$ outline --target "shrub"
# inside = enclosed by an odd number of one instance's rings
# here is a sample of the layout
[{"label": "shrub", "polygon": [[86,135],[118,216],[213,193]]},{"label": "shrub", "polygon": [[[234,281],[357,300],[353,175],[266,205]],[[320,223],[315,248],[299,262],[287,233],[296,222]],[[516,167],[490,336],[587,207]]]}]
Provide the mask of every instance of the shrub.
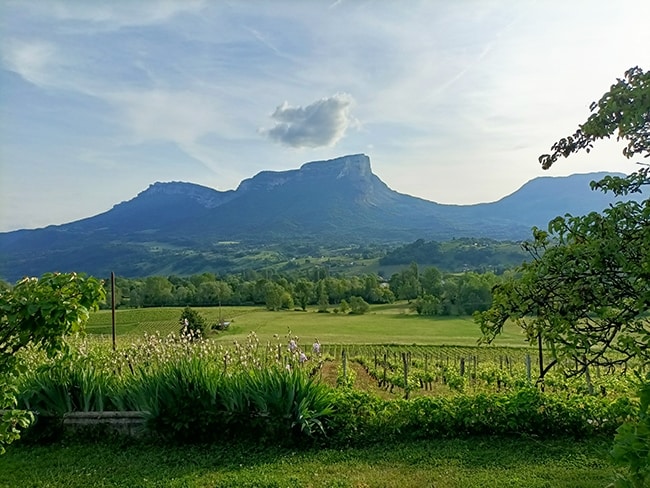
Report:
[{"label": "shrub", "polygon": [[360,314],[358,315],[364,314],[369,311],[370,307],[368,303],[362,298],[357,296],[352,296],[349,303],[350,309],[350,314]]},{"label": "shrub", "polygon": [[206,327],[206,322],[204,318],[200,313],[188,306],[183,309],[179,320],[181,328],[180,333],[184,335],[188,335],[196,337],[202,337]]},{"label": "shrub", "polygon": [[625,466],[627,470],[625,474],[619,474],[614,486],[618,488],[640,488],[650,486],[650,373],[639,387],[639,395],[641,401],[638,418],[633,421],[627,422],[618,428],[611,454],[614,461],[621,466]]},{"label": "shrub", "polygon": [[531,387],[508,393],[484,393],[451,397],[419,397],[412,400],[383,400],[374,395],[346,389],[337,391],[336,411],[327,424],[327,432],[331,443],[338,445],[355,445],[396,440],[449,438],[487,435],[508,436],[531,435],[541,437],[586,437],[600,434],[607,435],[613,433],[617,426],[636,412],[636,405],[625,399],[612,400],[591,396],[573,395],[569,397],[543,393]]}]

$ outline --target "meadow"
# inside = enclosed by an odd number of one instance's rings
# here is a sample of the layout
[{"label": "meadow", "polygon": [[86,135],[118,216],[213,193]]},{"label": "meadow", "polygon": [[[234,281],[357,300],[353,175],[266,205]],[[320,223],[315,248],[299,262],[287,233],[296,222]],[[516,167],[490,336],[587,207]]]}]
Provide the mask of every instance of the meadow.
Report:
[{"label": "meadow", "polygon": [[[283,311],[269,311],[262,307],[222,307],[196,308],[210,325],[218,322],[220,317],[231,322],[228,330],[218,332],[208,331],[207,337],[218,342],[231,343],[235,341],[243,342],[250,332],[254,332],[262,342],[273,340],[275,335],[285,335],[288,331],[309,342],[317,338],[322,344],[403,344],[475,346],[480,337],[480,330],[470,317],[424,317],[410,311],[408,303],[401,303],[371,306],[370,312],[362,315],[333,313],[318,313],[315,309]],[[163,308],[117,309],[116,314],[116,334],[127,340],[131,336],[158,332],[162,335],[178,332],[182,307],[167,307]],[[86,329],[89,334],[111,335],[111,313],[108,309],[92,313]],[[508,326],[493,345],[498,346],[525,347],[524,335],[514,326]]]},{"label": "meadow", "polygon": [[[105,436],[40,438],[36,436],[11,446],[0,460],[0,488],[9,487],[220,487],[562,487],[602,487],[612,480],[616,469],[607,454],[615,428],[632,412],[628,385],[610,381],[620,375],[594,375],[595,386],[606,385],[607,396],[586,395],[583,382],[565,383],[558,375],[543,394],[532,385],[536,377],[527,378],[523,359],[531,353],[520,332],[511,326],[495,346],[476,346],[481,333],[470,317],[424,318],[409,311],[406,303],[371,307],[370,313],[362,315],[292,311],[273,312],[257,307],[232,307],[196,309],[212,324],[222,318],[232,322],[227,331],[208,331],[206,341],[177,338],[181,308],[118,310],[116,314],[117,352],[110,352],[111,311],[92,313],[85,338],[74,340],[71,355],[59,361],[29,351],[28,359],[42,361],[45,367],[27,367],[18,382],[22,400],[37,410],[67,411],[123,408],[150,411],[150,427],[158,434],[154,439],[132,440]],[[345,350],[349,359],[346,374],[341,352]],[[408,363],[410,370],[405,376],[402,365]],[[311,350],[316,339],[321,351]],[[282,398],[292,391],[289,404]],[[300,354],[304,351],[309,357],[304,363]],[[458,372],[460,358],[465,373]]]}]

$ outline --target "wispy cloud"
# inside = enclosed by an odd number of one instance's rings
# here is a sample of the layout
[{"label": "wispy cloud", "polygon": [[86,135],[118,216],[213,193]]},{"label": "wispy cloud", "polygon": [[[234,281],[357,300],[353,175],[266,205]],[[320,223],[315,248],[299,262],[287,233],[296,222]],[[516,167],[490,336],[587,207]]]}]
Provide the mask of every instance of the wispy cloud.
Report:
[{"label": "wispy cloud", "polygon": [[202,0],[159,0],[154,2],[144,1],[126,1],[106,2],[84,1],[72,2],[65,0],[48,0],[48,2],[39,2],[37,11],[41,14],[48,14],[58,20],[83,23],[90,26],[101,27],[109,30],[135,26],[144,26],[158,24],[165,22],[180,14],[187,13],[196,13],[202,9],[206,3]]},{"label": "wispy cloud", "polygon": [[4,66],[9,70],[19,75],[31,83],[38,86],[47,86],[51,84],[53,71],[56,70],[58,62],[58,50],[55,44],[43,40],[23,41],[9,40],[2,50],[2,61]]},{"label": "wispy cloud", "polygon": [[216,130],[221,126],[219,113],[213,100],[199,92],[162,90],[158,89],[117,93],[110,97],[119,108],[128,131],[134,138],[136,142],[159,139],[184,143],[193,142],[209,132]]},{"label": "wispy cloud", "polygon": [[[300,2],[290,0],[235,2],[198,0],[116,1],[49,0],[45,1],[0,0],[0,123],[0,172],[3,197],[18,202],[31,190],[33,206],[57,198],[57,192],[73,193],[79,177],[91,182],[106,175],[91,172],[105,168],[129,174],[128,182],[117,182],[101,196],[72,207],[87,212],[106,208],[159,178],[183,179],[228,190],[258,171],[295,168],[306,161],[368,151],[378,175],[398,191],[442,202],[465,203],[497,199],[541,172],[536,157],[588,116],[588,107],[625,69],[637,64],[647,69],[650,32],[642,22],[650,15],[648,0],[584,3],[558,0],[466,0],[461,2],[414,0],[406,8],[399,2],[319,0]],[[621,168],[620,159],[592,152],[583,164],[579,158],[553,169],[555,173]],[[43,204],[31,213],[42,216],[43,224],[81,216],[73,214],[53,218]],[[65,170],[77,176],[56,180]]]},{"label": "wispy cloud", "polygon": [[327,98],[321,99],[305,107],[298,106],[294,107],[285,102],[276,108],[271,117],[278,122],[272,129],[260,131],[274,141],[293,148],[330,146],[335,144],[345,135],[346,131],[354,121],[350,113],[354,101],[351,95],[344,93],[339,93]]}]

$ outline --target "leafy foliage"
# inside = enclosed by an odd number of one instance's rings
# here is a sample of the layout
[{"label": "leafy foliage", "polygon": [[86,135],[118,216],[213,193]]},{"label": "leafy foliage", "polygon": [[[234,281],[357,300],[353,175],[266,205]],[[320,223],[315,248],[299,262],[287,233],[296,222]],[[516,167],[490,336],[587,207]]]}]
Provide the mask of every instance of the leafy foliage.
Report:
[{"label": "leafy foliage", "polygon": [[[486,340],[491,341],[501,330],[506,320],[512,319],[526,331],[529,340],[540,339],[551,351],[555,358],[571,357],[575,360],[576,372],[582,372],[588,364],[608,365],[625,362],[632,357],[640,357],[644,363],[650,361],[650,333],[646,315],[650,307],[650,198],[639,202],[631,200],[614,204],[602,212],[579,216],[558,217],[550,222],[547,231],[533,229],[533,242],[525,244],[534,261],[520,266],[519,275],[495,287],[493,304],[489,311],[475,315]],[[544,168],[550,167],[560,156],[564,157],[583,149],[590,151],[594,141],[615,134],[628,143],[623,152],[628,159],[637,154],[650,155],[650,74],[633,67],[591,108],[594,112],[575,134],[554,144],[552,154],[541,155],[540,161]],[[622,195],[639,191],[649,181],[646,167],[625,178],[612,177],[593,183],[592,187]]]},{"label": "leafy foliage", "polygon": [[3,394],[0,398],[0,409],[4,409],[0,424],[0,454],[5,451],[3,446],[20,438],[20,429],[26,428],[33,419],[32,413],[15,409],[16,403],[13,382],[18,366],[16,362],[17,354],[30,345],[43,350],[50,356],[65,348],[64,336],[71,332],[78,331],[87,320],[89,311],[96,308],[105,295],[100,281],[75,274],[48,273],[40,278],[25,278],[12,287],[0,286],[0,390]]},{"label": "leafy foliage", "polygon": [[469,269],[482,271],[489,270],[498,271],[521,264],[527,257],[526,253],[521,249],[519,242],[501,241],[484,238],[459,238],[445,242],[418,240],[410,244],[403,245],[388,251],[379,261],[380,266],[399,265],[407,265],[414,262],[421,266],[434,266],[439,269],[448,272],[457,272]]},{"label": "leafy foliage", "polygon": [[483,435],[533,435],[543,437],[569,436],[586,437],[601,433],[613,433],[618,424],[631,416],[636,409],[627,399],[621,399],[605,402],[596,397],[577,395],[566,397],[547,394],[530,387],[507,393],[485,393],[447,397],[420,397],[409,400],[384,400],[374,395],[356,390],[342,389],[337,391],[336,412],[328,424],[328,436],[333,444],[355,445],[396,440],[434,439]]},{"label": "leafy foliage", "polygon": [[552,146],[552,153],[540,156],[539,161],[544,169],[548,169],[556,162],[559,157],[566,157],[583,149],[589,152],[596,140],[610,137],[616,133],[618,140],[626,140],[628,145],[622,150],[625,157],[630,158],[636,154],[650,155],[650,121],[649,117],[650,97],[650,71],[644,72],[640,67],[634,67],[625,72],[624,77],[618,80],[600,100],[591,104],[590,109],[594,112],[583,125],[571,136],[561,139]]},{"label": "leafy foliage", "polygon": [[641,488],[650,486],[650,374],[640,386],[639,394],[640,398],[640,406],[638,420],[625,423],[618,429],[611,455],[615,462],[628,468],[627,474],[619,476],[614,486],[618,488]]},{"label": "leafy foliage", "polygon": [[27,428],[34,420],[34,416],[32,412],[16,409],[17,400],[15,396],[18,392],[14,385],[7,383],[7,377],[0,379],[0,405],[4,410],[0,417],[0,455],[5,453],[5,446],[19,439],[21,435],[21,431]]},{"label": "leafy foliage", "polygon": [[199,337],[205,332],[206,326],[206,322],[203,316],[197,311],[189,307],[185,307],[182,312],[180,318],[181,333],[186,334],[190,333]]},{"label": "leafy foliage", "polygon": [[370,307],[368,303],[362,298],[357,296],[352,296],[349,303],[350,309],[350,314],[356,314],[360,315],[365,313],[369,311]]},{"label": "leafy foliage", "polygon": [[646,313],[650,304],[650,200],[640,203],[632,201],[618,203],[600,214],[559,217],[549,224],[549,232],[534,230],[534,240],[526,245],[534,260],[519,267],[519,272],[494,288],[492,308],[475,316],[487,341],[493,340],[507,320],[512,320],[523,328],[532,343],[540,336],[554,358],[571,358],[578,367],[576,372],[582,372],[587,364],[607,365],[624,363],[632,357],[643,357],[649,360],[650,338]]},{"label": "leafy foliage", "polygon": [[[569,215],[552,220],[546,232],[534,229],[534,241],[528,247],[534,262],[521,266],[520,276],[496,287],[492,309],[475,316],[487,341],[500,332],[506,320],[512,319],[524,328],[530,340],[537,338],[548,346],[555,358],[574,357],[577,372],[586,372],[589,364],[613,365],[637,357],[644,366],[650,363],[650,329],[647,324],[650,307],[650,197],[640,202],[633,201],[619,202],[602,212],[576,217]],[[626,140],[623,154],[627,159],[637,155],[650,156],[650,73],[635,67],[627,71],[598,102],[591,105],[592,114],[573,135],[562,139],[552,146],[552,153],[540,156],[539,161],[546,170],[559,159],[585,149],[588,153],[596,140],[616,135],[618,140]],[[618,480],[617,487],[646,487],[650,481],[650,438],[648,424],[649,387],[647,382],[641,386],[641,408],[639,422],[622,425],[616,438],[612,457],[628,467],[628,475]],[[626,178],[611,177],[592,183],[592,187],[622,195],[640,192],[644,185],[650,184],[650,166],[646,166]]]},{"label": "leafy foliage", "polygon": [[50,355],[65,347],[64,336],[69,333],[79,331],[87,319],[91,310],[95,309],[106,296],[101,282],[94,278],[76,274],[47,273],[40,278],[25,278],[10,289],[0,290],[0,371],[8,371],[14,363],[16,353],[29,344],[42,348]]}]

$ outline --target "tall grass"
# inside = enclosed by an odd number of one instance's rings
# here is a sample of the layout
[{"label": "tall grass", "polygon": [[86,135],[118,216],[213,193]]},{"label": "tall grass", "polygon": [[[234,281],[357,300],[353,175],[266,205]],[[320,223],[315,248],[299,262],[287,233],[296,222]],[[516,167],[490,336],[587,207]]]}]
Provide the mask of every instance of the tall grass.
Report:
[{"label": "tall grass", "polygon": [[42,415],[60,416],[69,411],[134,410],[145,412],[149,431],[167,442],[205,442],[239,440],[291,445],[323,441],[332,446],[410,438],[414,439],[477,435],[511,435],[522,434],[542,436],[572,435],[581,437],[612,432],[638,409],[638,403],[624,397],[571,394],[567,391],[542,393],[528,383],[520,388],[498,392],[475,392],[446,397],[420,398],[412,400],[382,400],[373,394],[359,392],[348,386],[336,389],[320,381],[323,359],[320,342],[304,349],[293,333],[264,343],[253,333],[243,343],[235,342],[229,346],[190,335],[149,335],[115,351],[103,344],[76,339],[66,353],[52,360],[30,349],[21,358],[24,372],[18,383],[20,405]]},{"label": "tall grass", "polygon": [[20,405],[41,415],[59,417],[71,411],[136,410],[145,412],[150,430],[165,439],[179,441],[207,441],[238,438],[265,438],[292,441],[324,434],[321,418],[332,413],[332,391],[316,379],[322,360],[319,353],[307,355],[300,347],[296,338],[289,333],[284,341],[276,336],[275,342],[262,345],[253,333],[244,344],[236,342],[229,348],[191,335],[171,335],[164,337],[157,335],[146,336],[117,351],[112,351],[104,345],[77,339],[66,353],[50,360],[32,349],[23,356],[23,374],[18,385]]}]

